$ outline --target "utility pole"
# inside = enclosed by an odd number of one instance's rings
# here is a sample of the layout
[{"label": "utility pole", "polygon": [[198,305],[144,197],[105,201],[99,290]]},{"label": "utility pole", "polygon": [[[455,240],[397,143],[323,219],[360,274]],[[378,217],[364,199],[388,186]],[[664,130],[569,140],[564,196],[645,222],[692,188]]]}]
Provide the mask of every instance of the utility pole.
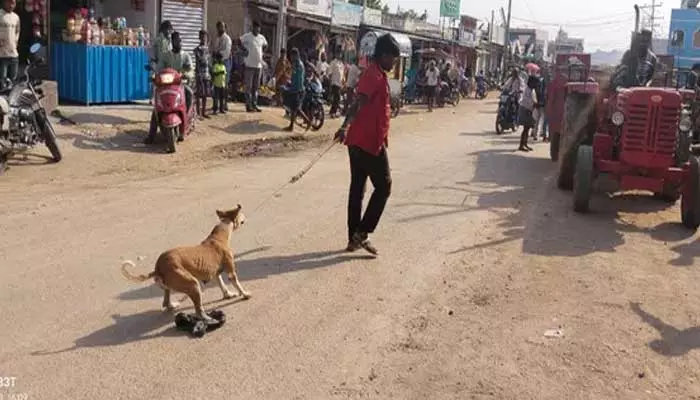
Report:
[{"label": "utility pole", "polygon": [[657,0],[652,0],[651,3],[640,7],[640,9],[644,10],[648,17],[648,27],[654,34],[656,29],[660,26],[656,21],[662,21],[664,17],[658,17],[656,11],[659,8],[663,6],[663,2],[657,2]]},{"label": "utility pole", "polygon": [[287,0],[279,0],[278,14],[277,21],[275,36],[274,54],[273,55],[274,61],[273,66],[279,58],[281,53],[281,49],[284,48],[284,44],[286,35],[286,10]]},{"label": "utility pole", "polygon": [[503,77],[505,77],[506,71],[506,59],[510,57],[510,39],[509,41],[511,19],[512,9],[512,0],[508,0],[508,8],[506,22],[504,44],[504,55],[502,61],[502,71]]}]

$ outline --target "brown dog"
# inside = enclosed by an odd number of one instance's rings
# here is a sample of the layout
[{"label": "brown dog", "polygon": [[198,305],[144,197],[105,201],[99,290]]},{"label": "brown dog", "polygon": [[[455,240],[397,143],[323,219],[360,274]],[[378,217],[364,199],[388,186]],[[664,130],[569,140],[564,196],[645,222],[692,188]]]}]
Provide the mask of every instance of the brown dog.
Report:
[{"label": "brown dog", "polygon": [[234,255],[229,243],[232,232],[241,226],[245,221],[245,217],[241,211],[240,204],[235,209],[224,211],[217,210],[216,213],[220,220],[211,233],[201,244],[191,247],[181,247],[169,250],[161,254],[157,260],[154,271],[147,275],[132,275],[126,267],[135,267],[134,263],[130,261],[122,262],[122,273],[127,279],[137,282],[143,282],[153,278],[164,290],[163,306],[172,312],[179,305],[171,300],[171,291],[180,292],[187,294],[194,304],[196,314],[201,318],[210,319],[203,311],[202,302],[202,291],[199,281],[208,282],[216,276],[224,298],[228,299],[236,297],[226,286],[223,280],[222,273],[226,273],[240,295],[245,299],[250,298],[250,294],[243,289],[238,279],[234,262]]}]

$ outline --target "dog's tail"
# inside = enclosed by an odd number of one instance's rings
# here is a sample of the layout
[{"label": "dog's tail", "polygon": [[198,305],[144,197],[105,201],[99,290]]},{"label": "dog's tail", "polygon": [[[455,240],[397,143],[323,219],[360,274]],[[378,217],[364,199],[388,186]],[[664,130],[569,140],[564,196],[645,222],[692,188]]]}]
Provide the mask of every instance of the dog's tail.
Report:
[{"label": "dog's tail", "polygon": [[155,276],[155,271],[150,273],[146,275],[145,274],[137,275],[132,274],[127,268],[134,268],[135,264],[131,261],[124,261],[121,266],[121,270],[124,277],[129,280],[135,282],[144,282],[151,279]]}]

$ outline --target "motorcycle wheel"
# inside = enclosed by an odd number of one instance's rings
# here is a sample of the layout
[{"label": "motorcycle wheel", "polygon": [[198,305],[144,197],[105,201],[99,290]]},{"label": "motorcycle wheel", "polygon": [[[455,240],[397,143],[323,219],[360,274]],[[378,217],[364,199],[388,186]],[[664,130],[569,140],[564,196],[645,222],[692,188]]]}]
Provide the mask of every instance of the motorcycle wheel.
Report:
[{"label": "motorcycle wheel", "polygon": [[311,122],[310,127],[312,131],[317,131],[322,128],[325,120],[325,113],[323,107],[319,105],[312,108],[310,112],[309,118]]},{"label": "motorcycle wheel", "polygon": [[[294,122],[299,126],[306,131],[310,130],[311,125],[311,121],[304,118],[301,114],[302,113],[297,113],[297,115]],[[305,109],[304,114],[306,114],[308,118],[312,118],[306,113],[309,113],[313,110],[306,110]]]},{"label": "motorcycle wheel", "polygon": [[54,162],[60,162],[62,159],[62,154],[57,142],[57,137],[54,129],[51,123],[47,118],[43,110],[37,113],[37,117],[42,130],[42,134],[44,142],[51,154]]},{"label": "motorcycle wheel", "polygon": [[167,153],[172,154],[176,152],[176,146],[178,131],[177,127],[170,128],[162,128],[164,133],[166,137],[167,145],[166,149]]},{"label": "motorcycle wheel", "polygon": [[500,135],[503,134],[504,130],[502,126],[502,119],[500,115],[500,113],[497,117],[495,125],[496,130],[496,134]]}]

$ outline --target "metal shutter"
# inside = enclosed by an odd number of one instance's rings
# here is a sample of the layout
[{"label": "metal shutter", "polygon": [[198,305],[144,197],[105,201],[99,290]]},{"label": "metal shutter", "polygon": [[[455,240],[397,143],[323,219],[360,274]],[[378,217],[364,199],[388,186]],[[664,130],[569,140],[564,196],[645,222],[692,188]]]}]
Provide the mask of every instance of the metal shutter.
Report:
[{"label": "metal shutter", "polygon": [[204,0],[162,0],[161,21],[169,20],[172,23],[174,30],[179,32],[181,36],[183,49],[191,54],[194,49],[198,46],[199,42],[198,34],[201,29],[204,29]]}]

